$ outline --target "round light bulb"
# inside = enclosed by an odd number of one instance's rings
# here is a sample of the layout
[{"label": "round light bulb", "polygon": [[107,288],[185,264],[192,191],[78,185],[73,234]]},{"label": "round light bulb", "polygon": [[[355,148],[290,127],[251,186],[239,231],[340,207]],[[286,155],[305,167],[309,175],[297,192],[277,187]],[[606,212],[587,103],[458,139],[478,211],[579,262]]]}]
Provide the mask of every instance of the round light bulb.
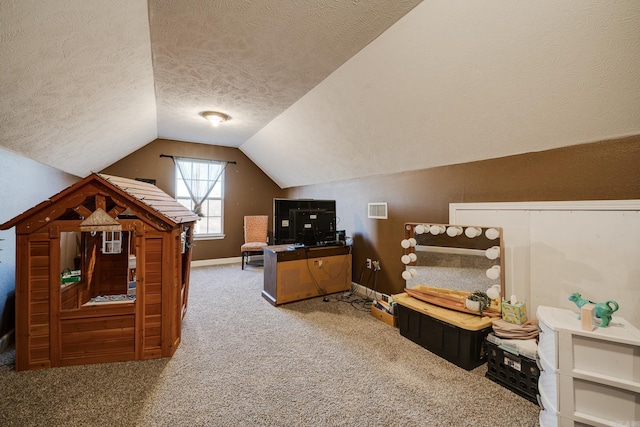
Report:
[{"label": "round light bulb", "polygon": [[485,237],[486,235],[487,239],[494,240],[498,238],[500,234],[498,230],[494,228],[488,228],[485,232]]},{"label": "round light bulb", "polygon": [[402,278],[406,281],[411,279],[412,277],[410,271],[403,271],[402,274]]},{"label": "round light bulb", "polygon": [[425,229],[424,225],[420,224],[415,227],[415,233],[419,235],[425,233]]},{"label": "round light bulb", "polygon": [[416,254],[412,252],[412,253],[409,254],[409,255],[411,262],[416,262],[417,260],[417,256]]},{"label": "round light bulb", "polygon": [[408,239],[403,239],[401,242],[401,246],[406,249],[408,249],[411,245]]},{"label": "round light bulb", "polygon": [[494,246],[490,248],[489,248],[485,251],[485,255],[488,259],[493,260],[497,259],[499,257],[500,253],[500,249],[498,246]]},{"label": "round light bulb", "polygon": [[410,263],[411,261],[411,259],[409,255],[403,255],[401,258],[402,263],[406,265]]},{"label": "round light bulb", "polygon": [[465,235],[470,238],[474,238],[478,236],[482,233],[481,229],[480,229],[476,227],[467,227],[465,231]]},{"label": "round light bulb", "polygon": [[495,285],[486,290],[487,297],[488,295],[490,299],[498,299],[500,296],[500,287],[499,285]]},{"label": "round light bulb", "polygon": [[461,234],[462,233],[462,229],[459,227],[453,226],[449,226],[446,231],[447,235],[451,237],[455,237]]},{"label": "round light bulb", "polygon": [[444,232],[445,230],[443,226],[436,225],[432,225],[430,228],[430,233],[434,235],[438,235]]},{"label": "round light bulb", "polygon": [[416,277],[417,275],[417,270],[413,268],[409,270],[411,277]]},{"label": "round light bulb", "polygon": [[494,280],[498,279],[500,275],[500,266],[495,265],[490,268],[486,270],[486,275],[489,279]]},{"label": "round light bulb", "polygon": [[408,240],[411,247],[415,247],[417,244],[417,240],[414,238],[409,238]]}]

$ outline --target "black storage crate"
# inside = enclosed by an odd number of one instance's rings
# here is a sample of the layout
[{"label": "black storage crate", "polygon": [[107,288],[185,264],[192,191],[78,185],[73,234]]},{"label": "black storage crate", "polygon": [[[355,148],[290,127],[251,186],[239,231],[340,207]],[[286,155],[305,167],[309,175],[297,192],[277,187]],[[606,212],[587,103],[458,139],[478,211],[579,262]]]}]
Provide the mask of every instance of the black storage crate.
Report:
[{"label": "black storage crate", "polygon": [[492,326],[476,331],[469,331],[398,304],[396,305],[398,312],[398,326],[401,335],[420,345],[435,354],[467,370],[473,369],[486,362],[485,338],[492,330]]},{"label": "black storage crate", "polygon": [[534,403],[538,404],[537,398],[538,390],[539,368],[535,360],[521,355],[516,355],[501,348],[492,342],[486,341],[487,355],[487,369],[486,377]]}]

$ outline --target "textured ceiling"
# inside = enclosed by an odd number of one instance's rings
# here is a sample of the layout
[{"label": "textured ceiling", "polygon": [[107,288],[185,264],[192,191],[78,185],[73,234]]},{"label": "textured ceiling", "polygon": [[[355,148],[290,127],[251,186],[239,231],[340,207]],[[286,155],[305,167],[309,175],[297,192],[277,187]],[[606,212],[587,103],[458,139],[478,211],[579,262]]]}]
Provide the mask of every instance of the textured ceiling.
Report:
[{"label": "textured ceiling", "polygon": [[[159,137],[171,139],[238,147],[414,7],[420,0],[376,0],[358,1],[336,0],[259,1],[221,0],[68,0],[52,2],[1,0],[0,8],[0,147],[81,177],[100,170]],[[220,110],[230,115],[232,120],[216,130],[197,114],[205,110]]]},{"label": "textured ceiling", "polygon": [[[241,146],[241,150],[283,188],[395,173],[546,150],[640,133],[640,0],[548,0],[526,1],[498,0],[477,1],[461,0],[430,0],[421,3]],[[283,159],[296,159],[282,167]],[[375,198],[376,189],[372,187],[370,195]]]},{"label": "textured ceiling", "polygon": [[[640,133],[640,0],[489,0],[483,1],[453,0],[148,0],[0,0],[0,147],[81,177],[102,169],[158,138],[238,147],[282,188],[420,169],[537,151]],[[230,115],[233,120],[215,129],[198,114],[206,110],[219,110]]]},{"label": "textured ceiling", "polygon": [[27,0],[14,1],[2,0],[0,6],[0,147],[67,172],[83,177],[112,163],[156,138],[156,114],[146,1],[117,0],[101,1],[70,0],[50,2]]},{"label": "textured ceiling", "polygon": [[[160,137],[221,145],[238,146],[277,116],[416,5],[419,1],[392,1],[383,0],[349,1],[344,0],[250,1],[189,1],[187,8],[182,0],[164,1],[150,0],[151,33],[158,116],[158,133]],[[206,110],[223,111],[233,119],[213,133],[210,125],[197,114]]]}]

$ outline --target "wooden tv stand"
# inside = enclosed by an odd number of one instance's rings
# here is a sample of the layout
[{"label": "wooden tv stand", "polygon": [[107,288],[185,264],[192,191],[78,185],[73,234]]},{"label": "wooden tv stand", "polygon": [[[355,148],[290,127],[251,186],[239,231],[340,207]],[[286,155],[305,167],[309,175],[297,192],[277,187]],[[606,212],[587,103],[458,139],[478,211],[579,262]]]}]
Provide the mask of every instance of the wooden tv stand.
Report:
[{"label": "wooden tv stand", "polygon": [[286,303],[349,290],[351,286],[352,270],[351,246],[335,246],[289,249],[287,245],[278,245],[264,247],[264,288],[261,295],[274,306]]}]

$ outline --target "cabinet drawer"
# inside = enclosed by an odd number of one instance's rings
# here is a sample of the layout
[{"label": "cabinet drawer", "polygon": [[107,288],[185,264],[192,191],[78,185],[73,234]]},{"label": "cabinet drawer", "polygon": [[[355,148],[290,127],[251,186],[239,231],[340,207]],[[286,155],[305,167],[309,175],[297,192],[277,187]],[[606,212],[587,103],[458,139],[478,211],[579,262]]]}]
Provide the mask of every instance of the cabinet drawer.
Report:
[{"label": "cabinet drawer", "polygon": [[615,425],[635,425],[640,419],[640,331],[621,317],[615,317],[608,327],[598,327],[593,330],[584,330],[576,313],[569,310],[543,306],[538,306],[537,314],[541,331],[538,350],[542,370],[538,384],[544,411],[540,416],[541,425],[553,424],[555,414],[558,426],[581,427],[585,426],[600,427]]},{"label": "cabinet drawer", "polygon": [[582,371],[592,374],[600,375],[634,383],[640,388],[640,346],[605,340],[577,335],[570,336],[573,357],[569,358],[562,354],[558,363],[562,373]]},{"label": "cabinet drawer", "polygon": [[556,355],[557,341],[556,333],[548,326],[541,321],[540,320],[539,325],[540,330],[538,348],[538,354],[543,355],[547,361],[551,363],[554,368],[558,367],[557,366],[557,359]]},{"label": "cabinet drawer", "polygon": [[574,419],[583,420],[593,425],[610,425],[611,420],[624,425],[631,425],[632,422],[640,419],[640,398],[637,393],[591,381],[560,375],[559,377],[561,393],[567,394],[567,408],[563,407],[560,408],[563,414],[573,415]]},{"label": "cabinet drawer", "polygon": [[538,389],[544,394],[547,401],[546,404],[551,407],[554,411],[558,411],[559,407],[557,388],[557,372],[546,360],[543,356],[540,356],[540,362],[541,370],[538,382]]}]

